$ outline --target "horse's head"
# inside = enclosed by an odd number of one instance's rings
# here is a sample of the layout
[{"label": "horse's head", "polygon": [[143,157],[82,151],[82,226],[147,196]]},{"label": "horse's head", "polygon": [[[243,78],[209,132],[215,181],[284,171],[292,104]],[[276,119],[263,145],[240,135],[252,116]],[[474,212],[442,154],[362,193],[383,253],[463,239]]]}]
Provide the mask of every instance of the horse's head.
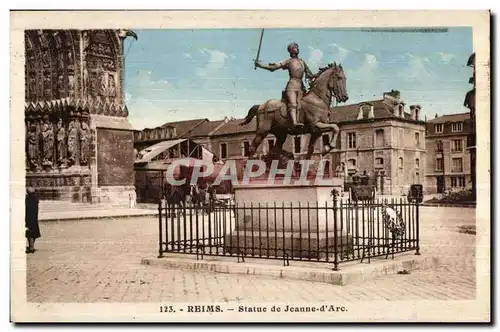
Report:
[{"label": "horse's head", "polygon": [[325,90],[322,92],[330,91],[332,95],[336,100],[338,102],[346,102],[349,98],[347,93],[346,82],[347,79],[341,64],[337,65],[338,64],[334,63],[319,69],[319,72],[314,76],[316,77],[314,81],[313,86],[320,90]]},{"label": "horse's head", "polygon": [[334,64],[328,87],[333,93],[338,103],[339,102],[345,102],[349,99],[346,86],[346,81],[347,79],[341,64],[338,65]]}]

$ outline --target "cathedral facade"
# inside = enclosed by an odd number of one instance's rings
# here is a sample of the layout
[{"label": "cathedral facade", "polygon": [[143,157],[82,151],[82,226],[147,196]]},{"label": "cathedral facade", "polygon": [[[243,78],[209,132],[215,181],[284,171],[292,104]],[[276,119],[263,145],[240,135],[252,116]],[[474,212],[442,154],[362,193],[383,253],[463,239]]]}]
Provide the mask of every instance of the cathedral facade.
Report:
[{"label": "cathedral facade", "polygon": [[128,121],[128,111],[124,102],[123,83],[123,42],[129,36],[137,37],[133,32],[124,30],[25,30],[25,124],[26,146],[25,154],[26,186],[34,188],[42,199],[84,202],[107,202],[120,205],[130,201],[135,196],[133,165],[134,157],[132,128]]}]

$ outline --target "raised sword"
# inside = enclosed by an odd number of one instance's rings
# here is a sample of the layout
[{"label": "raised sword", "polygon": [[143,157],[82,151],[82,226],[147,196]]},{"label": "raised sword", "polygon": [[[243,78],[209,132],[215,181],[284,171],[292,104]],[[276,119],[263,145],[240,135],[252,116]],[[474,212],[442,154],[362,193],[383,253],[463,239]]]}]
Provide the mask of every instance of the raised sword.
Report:
[{"label": "raised sword", "polygon": [[256,64],[259,60],[260,53],[262,42],[264,31],[264,29],[261,30],[261,31],[259,43],[258,49],[257,53],[256,58],[254,61],[254,71],[255,70],[257,69],[257,65],[256,67],[255,62]]}]

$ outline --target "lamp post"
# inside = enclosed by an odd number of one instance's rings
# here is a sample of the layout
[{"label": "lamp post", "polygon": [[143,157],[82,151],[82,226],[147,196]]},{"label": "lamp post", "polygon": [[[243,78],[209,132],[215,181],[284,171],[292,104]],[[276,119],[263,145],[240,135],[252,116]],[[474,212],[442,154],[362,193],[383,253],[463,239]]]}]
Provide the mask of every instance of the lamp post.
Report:
[{"label": "lamp post", "polygon": [[473,68],[473,76],[469,78],[469,83],[473,85],[473,89],[466,93],[464,102],[464,106],[468,108],[470,112],[471,130],[468,139],[468,148],[470,156],[470,165],[472,188],[472,194],[475,201],[476,197],[476,134],[476,129],[475,106],[475,52],[468,57],[467,66]]}]

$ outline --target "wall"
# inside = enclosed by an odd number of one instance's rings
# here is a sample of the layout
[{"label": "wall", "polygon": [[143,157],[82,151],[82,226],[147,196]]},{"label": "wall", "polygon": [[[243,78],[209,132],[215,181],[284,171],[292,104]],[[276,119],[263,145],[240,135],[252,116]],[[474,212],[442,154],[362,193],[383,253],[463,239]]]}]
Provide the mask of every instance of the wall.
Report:
[{"label": "wall", "polygon": [[133,168],[134,162],[133,139],[133,135],[131,131],[101,128],[97,128],[97,158],[98,180],[98,186],[117,186],[134,185],[134,173]]}]

